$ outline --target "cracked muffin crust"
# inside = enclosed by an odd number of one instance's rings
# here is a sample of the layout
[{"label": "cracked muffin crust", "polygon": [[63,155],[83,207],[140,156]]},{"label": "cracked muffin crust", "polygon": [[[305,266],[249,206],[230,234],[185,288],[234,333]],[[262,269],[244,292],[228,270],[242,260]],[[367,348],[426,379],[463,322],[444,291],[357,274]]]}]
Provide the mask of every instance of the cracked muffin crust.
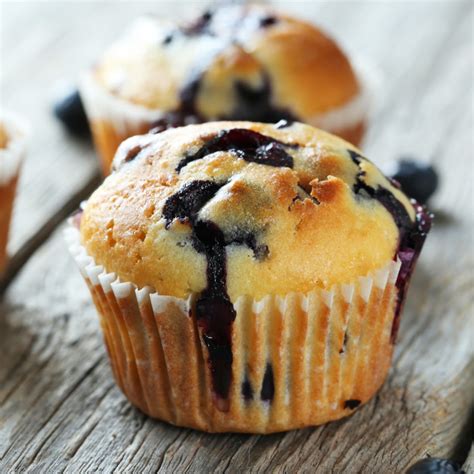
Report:
[{"label": "cracked muffin crust", "polygon": [[[113,172],[89,199],[80,218],[80,240],[88,256],[103,270],[138,288],[151,288],[156,294],[188,303],[181,314],[193,324],[202,348],[213,409],[219,411],[221,421],[201,421],[184,422],[162,415],[136,401],[146,412],[174,423],[220,431],[232,430],[265,432],[319,423],[343,416],[370,398],[386,376],[406,285],[430,225],[430,216],[407,197],[352,145],[327,133],[302,124],[283,121],[275,125],[246,122],[218,122],[189,126],[131,138],[122,143],[115,158]],[[356,365],[356,352],[375,344],[373,356],[368,358],[370,364],[381,363],[373,375],[364,368],[357,389],[349,388],[341,400],[343,389],[335,387],[332,401],[320,406],[294,424],[285,419],[252,427],[251,420],[224,417],[240,403],[273,403],[273,399],[285,400],[297,387],[288,388],[290,376],[281,381],[281,369],[272,357],[281,358],[281,348],[272,352],[271,347],[308,330],[309,323],[327,330],[322,346],[314,345],[309,334],[300,341],[308,355],[299,359],[308,369],[327,353],[333,365],[342,357]],[[282,316],[286,321],[281,328],[273,328],[266,343],[239,339],[243,320],[255,325],[263,306],[270,326]],[[169,324],[179,325],[180,317],[158,305]],[[256,370],[248,353],[263,351],[254,345],[266,347]],[[319,308],[312,317],[307,296],[316,292]],[[346,381],[331,371],[328,386],[341,387]],[[363,332],[369,319],[380,335]],[[302,309],[297,311],[285,302],[294,297]],[[236,367],[235,359],[247,358],[249,367]],[[242,309],[243,301],[253,301],[252,311]],[[401,271],[391,272],[396,260]],[[326,303],[330,313],[320,312]],[[356,293],[358,304],[351,302]],[[179,336],[181,346],[186,336]]]},{"label": "cracked muffin crust", "polygon": [[[260,122],[276,122],[281,119],[297,120],[327,129],[355,143],[361,140],[368,108],[364,87],[346,56],[334,41],[311,24],[274,11],[268,7],[253,5],[240,6],[223,6],[207,12],[189,24],[178,25],[161,21],[151,16],[141,19],[120,39],[104,53],[86,82],[93,83],[124,106],[124,116],[142,115],[143,121],[135,133],[143,132],[154,126],[163,129],[169,127],[216,120],[248,120]],[[96,94],[89,98],[87,85],[82,90],[93,127],[97,121],[96,138],[100,149],[100,132],[107,122],[107,113],[102,117]]]},{"label": "cracked muffin crust", "polygon": [[[394,203],[406,214],[405,220],[414,225],[415,211],[409,200],[351,145],[328,134],[298,123],[285,127],[261,124],[221,122],[170,130],[159,134],[132,137],[121,145],[114,162],[115,171],[88,201],[81,228],[86,249],[105,267],[141,287],[149,285],[161,293],[183,298],[206,287],[206,258],[197,246],[193,229],[199,222],[210,222],[217,226],[226,245],[228,290],[232,301],[245,294],[258,298],[270,293],[283,294],[293,291],[307,291],[315,287],[329,288],[333,284],[344,283],[380,267],[395,256],[399,242],[399,229],[390,212],[379,200],[371,198],[360,183],[375,189],[384,189],[393,196]],[[156,262],[161,262],[161,271],[157,271]]]}]

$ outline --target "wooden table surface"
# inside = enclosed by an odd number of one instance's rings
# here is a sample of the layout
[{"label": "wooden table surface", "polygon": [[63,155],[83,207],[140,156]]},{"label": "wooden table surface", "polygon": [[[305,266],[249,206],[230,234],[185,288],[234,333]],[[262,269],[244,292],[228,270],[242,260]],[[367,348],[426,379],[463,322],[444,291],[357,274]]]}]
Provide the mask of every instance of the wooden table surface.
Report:
[{"label": "wooden table surface", "polygon": [[0,303],[0,472],[270,472],[403,473],[414,461],[426,456],[454,457],[474,473],[474,454],[467,458],[470,447],[474,385],[473,340],[473,265],[474,261],[473,126],[473,4],[469,2],[288,2],[279,2],[280,6],[320,23],[347,48],[377,63],[383,77],[377,109],[365,145],[365,154],[380,164],[405,154],[432,161],[441,173],[442,185],[431,205],[437,216],[420,261],[408,297],[390,377],[374,399],[348,419],[315,428],[265,436],[202,434],[151,420],[130,406],[113,382],[97,320],[88,292],[63,242],[61,231],[64,219],[100,181],[96,159],[90,143],[67,134],[49,113],[55,83],[75,78],[134,15],[151,11],[174,16],[189,15],[198,2],[111,3],[107,2],[0,2],[1,34],[1,105],[17,111],[31,122],[31,142],[20,185],[11,236],[11,264]]}]

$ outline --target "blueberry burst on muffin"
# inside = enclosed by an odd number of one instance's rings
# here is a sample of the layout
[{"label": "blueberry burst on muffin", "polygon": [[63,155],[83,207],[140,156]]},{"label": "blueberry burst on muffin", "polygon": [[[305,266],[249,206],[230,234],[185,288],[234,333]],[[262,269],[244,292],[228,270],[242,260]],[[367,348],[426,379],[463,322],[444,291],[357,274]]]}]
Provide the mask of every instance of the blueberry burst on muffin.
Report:
[{"label": "blueberry burst on muffin", "polygon": [[178,425],[213,431],[273,432],[322,423],[345,416],[372,397],[383,382],[388,371],[406,287],[430,225],[431,217],[389,182],[356,148],[340,139],[304,124],[283,122],[273,125],[245,122],[219,122],[188,126],[131,138],[121,144],[114,161],[114,171],[86,203],[78,230],[70,229],[74,253],[97,305],[116,380],[131,402],[150,415]]},{"label": "blueberry burst on muffin", "polygon": [[275,12],[267,7],[249,5],[245,6],[223,6],[207,12],[190,24],[184,25],[169,24],[150,16],[136,21],[123,37],[104,53],[94,68],[84,78],[81,91],[97,145],[104,161],[104,172],[108,174],[112,158],[120,142],[125,138],[152,129],[161,130],[172,127],[215,120],[248,120],[274,123],[281,119],[297,120],[329,130],[356,144],[361,140],[369,109],[367,78],[360,76],[335,42],[311,24]]}]

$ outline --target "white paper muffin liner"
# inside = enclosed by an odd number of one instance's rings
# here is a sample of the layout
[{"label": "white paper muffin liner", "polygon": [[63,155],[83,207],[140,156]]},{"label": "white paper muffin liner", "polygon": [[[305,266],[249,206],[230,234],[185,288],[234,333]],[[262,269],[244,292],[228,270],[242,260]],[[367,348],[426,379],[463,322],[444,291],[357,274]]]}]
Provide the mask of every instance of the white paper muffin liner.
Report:
[{"label": "white paper muffin liner", "polygon": [[[232,381],[227,401],[213,396],[207,349],[193,309],[196,295],[183,299],[162,295],[148,287],[140,289],[130,282],[122,282],[115,273],[109,273],[91,257],[80,243],[79,231],[71,225],[64,234],[69,248],[89,288],[98,311],[114,375],[118,384],[131,402],[151,416],[178,425],[214,432],[238,432],[267,433],[320,424],[349,415],[356,407],[370,399],[382,384],[389,369],[393,347],[390,338],[398,292],[395,285],[401,262],[390,261],[382,268],[349,284],[335,285],[328,290],[317,289],[307,293],[293,293],[283,296],[268,295],[259,301],[242,295],[234,304],[236,315],[232,330]],[[264,380],[270,370],[272,376],[273,398],[263,397]],[[244,396],[243,385],[251,388],[252,397]]]},{"label": "white paper muffin liner", "polygon": [[129,129],[145,123],[149,125],[164,115],[160,109],[150,109],[140,105],[132,103],[113,95],[98,83],[94,77],[93,72],[89,71],[82,76],[80,83],[80,92],[89,118],[94,119],[106,120],[115,126],[118,132],[122,133],[126,133]]},{"label": "white paper muffin liner", "polygon": [[100,158],[104,175],[108,175],[115,152],[122,141],[131,136],[138,135],[148,132],[153,122],[162,117],[162,112],[153,110],[125,101],[114,96],[98,84],[93,75],[92,70],[82,76],[79,86],[80,93],[90,125],[94,142]]},{"label": "white paper muffin liner", "polygon": [[361,90],[359,94],[347,103],[328,112],[311,117],[307,119],[307,123],[313,126],[335,134],[339,131],[353,128],[362,122],[368,122],[373,115],[377,103],[380,99],[380,93],[382,80],[382,76],[381,72],[374,63],[363,57],[355,55],[350,57],[352,57],[351,64],[358,80]]}]

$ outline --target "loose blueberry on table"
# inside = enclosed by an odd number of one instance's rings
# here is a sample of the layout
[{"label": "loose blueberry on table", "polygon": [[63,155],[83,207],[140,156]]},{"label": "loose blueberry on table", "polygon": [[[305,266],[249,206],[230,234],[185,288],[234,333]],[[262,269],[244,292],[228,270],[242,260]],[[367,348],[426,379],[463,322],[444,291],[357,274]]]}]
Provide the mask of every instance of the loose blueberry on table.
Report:
[{"label": "loose blueberry on table", "polygon": [[421,204],[425,204],[437,189],[439,182],[438,174],[432,165],[416,160],[409,158],[402,158],[395,162],[391,163],[386,171],[389,176],[400,184],[401,189],[409,196],[417,201]]},{"label": "loose blueberry on table", "polygon": [[407,470],[406,474],[465,474],[465,472],[454,462],[450,460],[437,458],[427,458],[417,462],[413,465]]},{"label": "loose blueberry on table", "polygon": [[74,88],[69,89],[58,98],[54,104],[53,109],[54,114],[71,133],[76,134],[85,134],[89,133],[89,127],[87,118],[79,92]]}]

